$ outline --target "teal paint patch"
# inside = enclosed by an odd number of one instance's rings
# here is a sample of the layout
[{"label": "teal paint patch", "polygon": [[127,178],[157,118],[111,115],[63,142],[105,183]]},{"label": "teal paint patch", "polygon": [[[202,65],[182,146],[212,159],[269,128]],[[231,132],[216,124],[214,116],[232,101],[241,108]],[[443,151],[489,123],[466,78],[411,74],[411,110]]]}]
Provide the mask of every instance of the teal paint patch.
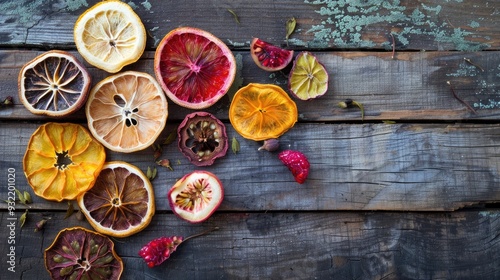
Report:
[{"label": "teal paint patch", "polygon": [[88,4],[86,0],[68,0],[63,2],[67,3],[66,4],[66,10],[71,11],[75,11],[83,7],[88,7]]},{"label": "teal paint patch", "polygon": [[56,12],[60,9],[61,10],[74,11],[79,9],[83,7],[87,7],[88,3],[84,0],[70,0],[62,1],[58,6],[57,10],[53,9],[51,5],[47,5],[47,1],[43,0],[35,0],[33,1],[25,1],[21,4],[17,1],[0,1],[0,10],[3,11],[3,16],[7,17],[11,16],[16,19],[18,24],[27,28],[31,27],[49,14]]},{"label": "teal paint patch", "polygon": [[477,28],[481,26],[480,25],[479,23],[475,21],[471,21],[469,25],[469,26],[473,28]]},{"label": "teal paint patch", "polygon": [[148,11],[150,11],[152,7],[151,3],[147,0],[143,2],[141,2],[141,5]]},{"label": "teal paint patch", "polygon": [[[319,24],[312,25],[305,33],[314,35],[313,39],[307,43],[307,47],[318,48],[328,48],[334,46],[340,48],[373,48],[382,47],[386,49],[391,49],[391,43],[383,42],[375,42],[366,38],[367,30],[371,25],[382,24],[397,28],[402,31],[393,34],[401,46],[408,46],[412,37],[416,35],[429,37],[438,43],[438,48],[443,48],[443,44],[450,45],[459,51],[478,51],[489,47],[491,45],[472,41],[471,38],[479,38],[475,33],[458,28],[453,28],[442,15],[443,6],[421,4],[414,9],[409,9],[397,0],[392,1],[382,0],[349,1],[343,0],[339,1],[329,0],[304,0],[304,3],[319,7],[315,12],[321,16]],[[470,24],[476,27],[480,25],[477,20]]]}]

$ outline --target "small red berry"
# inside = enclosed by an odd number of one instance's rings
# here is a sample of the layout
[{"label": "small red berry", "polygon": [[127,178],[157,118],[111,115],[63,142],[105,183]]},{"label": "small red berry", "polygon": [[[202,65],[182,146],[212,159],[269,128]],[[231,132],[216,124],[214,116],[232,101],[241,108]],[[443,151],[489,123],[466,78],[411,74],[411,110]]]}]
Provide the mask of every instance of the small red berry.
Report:
[{"label": "small red berry", "polygon": [[280,152],[278,156],[281,161],[285,164],[292,173],[295,179],[299,184],[303,184],[307,178],[310,168],[310,164],[306,156],[302,153],[298,151],[292,150],[287,150]]},{"label": "small red berry", "polygon": [[179,236],[173,236],[171,237],[162,237],[155,239],[151,241],[140,249],[139,254],[150,268],[159,265],[171,256],[169,255],[174,252],[178,246],[182,243],[183,238]]}]

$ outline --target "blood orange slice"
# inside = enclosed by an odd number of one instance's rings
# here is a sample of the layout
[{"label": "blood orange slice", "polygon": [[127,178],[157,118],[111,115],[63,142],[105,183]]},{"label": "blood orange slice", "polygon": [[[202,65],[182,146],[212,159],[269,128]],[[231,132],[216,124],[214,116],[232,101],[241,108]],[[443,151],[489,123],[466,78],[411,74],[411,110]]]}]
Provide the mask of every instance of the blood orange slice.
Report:
[{"label": "blood orange slice", "polygon": [[86,114],[90,131],[98,141],[111,150],[119,152],[133,152],[147,148],[154,142],[165,126],[168,114],[167,100],[160,86],[153,77],[146,73],[131,71],[127,71],[106,78],[94,86],[89,96],[86,106]]},{"label": "blood orange slice", "polygon": [[106,163],[98,176],[94,187],[78,197],[78,202],[80,209],[94,229],[99,232],[108,235],[118,237],[124,237],[129,236],[142,230],[150,223],[155,211],[154,191],[150,182],[142,171],[129,163],[118,161]]},{"label": "blood orange slice", "polygon": [[227,46],[218,38],[206,31],[190,27],[182,27],[169,32],[162,40],[156,50],[154,62],[154,68],[157,79],[169,98],[175,103],[181,106],[192,109],[201,109],[209,107],[226,94],[234,79],[236,72],[236,64],[234,56]]},{"label": "blood orange slice", "polygon": [[259,84],[251,83],[237,91],[232,100],[229,110],[229,119],[234,128],[239,134],[248,139],[259,141],[275,138],[277,138],[294,126],[298,119],[298,111],[295,103],[281,87],[270,84]]},{"label": "blood orange slice", "polygon": [[81,108],[86,101],[91,84],[91,77],[84,66],[70,53],[63,51],[54,50],[42,54],[37,57],[23,66],[19,74],[19,97],[24,106],[34,114],[41,114],[56,117],[69,115]]}]

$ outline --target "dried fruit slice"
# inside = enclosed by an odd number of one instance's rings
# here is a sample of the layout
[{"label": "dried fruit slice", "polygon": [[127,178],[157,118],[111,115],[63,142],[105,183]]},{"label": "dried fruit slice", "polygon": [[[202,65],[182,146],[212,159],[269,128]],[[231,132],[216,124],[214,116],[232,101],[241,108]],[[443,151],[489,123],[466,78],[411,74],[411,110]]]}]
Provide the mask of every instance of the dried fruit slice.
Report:
[{"label": "dried fruit slice", "polygon": [[31,61],[24,65],[19,74],[19,98],[25,107],[34,114],[41,114],[56,117],[69,115],[82,107],[87,98],[91,83],[91,77],[84,66],[71,54],[63,51],[53,50],[40,55]]},{"label": "dried fruit slice", "polygon": [[174,213],[181,218],[192,223],[199,223],[209,218],[216,210],[222,202],[224,194],[224,190],[222,185],[217,176],[207,171],[194,171],[184,176],[174,184],[168,193],[167,197],[171,208]]},{"label": "dried fruit slice", "polygon": [[46,123],[38,128],[32,135],[28,143],[27,149],[23,159],[23,168],[28,182],[38,196],[42,197],[48,200],[54,200],[58,201],[75,199],[79,195],[92,187],[104,163],[106,155],[103,146],[91,136],[89,132],[82,126],[76,124],[66,123]]},{"label": "dried fruit slice", "polygon": [[250,48],[251,57],[257,65],[259,67],[264,70],[269,71],[278,71],[283,69],[292,61],[294,52],[293,50],[286,50],[261,40],[257,38],[254,38],[251,43]]},{"label": "dried fruit slice", "polygon": [[171,31],[162,39],[157,48],[154,61],[154,68],[157,79],[169,98],[178,105],[192,109],[203,109],[209,107],[225,95],[232,84],[236,73],[236,64],[234,56],[227,46],[218,38],[206,31],[190,27],[181,27]]},{"label": "dried fruit slice", "polygon": [[148,226],[155,212],[155,207],[154,192],[151,184],[144,173],[136,167],[128,163],[119,161],[115,161],[106,163],[100,173],[93,188],[92,188],[77,198],[80,209],[94,229],[99,232],[108,235],[116,237],[126,237],[136,233]]},{"label": "dried fruit slice", "polygon": [[159,135],[165,126],[168,114],[168,107],[166,98],[160,86],[153,77],[146,73],[131,71],[127,71],[106,78],[94,86],[89,96],[86,106],[86,113],[89,129],[97,140],[109,149],[119,152],[132,152],[144,149],[151,145]]},{"label": "dried fruit slice", "polygon": [[305,51],[299,54],[296,58],[290,74],[288,83],[291,93],[301,100],[309,100],[323,95],[327,92],[328,86],[328,74],[325,68],[317,59],[314,55],[309,52]]},{"label": "dried fruit slice", "polygon": [[146,30],[141,20],[129,5],[121,1],[115,0],[110,0],[106,1],[101,1],[85,11],[77,20],[74,27],[74,41],[79,52],[86,61],[92,65],[111,73],[115,73],[121,70],[124,66],[132,63],[138,60],[144,51],[146,44]]},{"label": "dried fruit slice", "polygon": [[261,141],[273,138],[277,138],[294,126],[298,119],[298,111],[295,103],[281,87],[270,84],[253,84],[251,83],[237,91],[232,100],[229,110],[229,119],[235,130],[242,136],[248,139],[257,141]]},{"label": "dried fruit slice", "polygon": [[223,123],[210,113],[204,112],[197,112],[188,114],[178,128],[178,146],[180,150],[194,165],[201,166],[205,166],[212,165],[217,158],[222,157],[226,154],[228,147],[228,140],[225,127]]},{"label": "dried fruit slice", "polygon": [[282,162],[292,173],[295,179],[299,184],[303,184],[307,178],[309,173],[310,164],[306,156],[301,152],[294,150],[286,150],[279,153],[278,157]]},{"label": "dried fruit slice", "polygon": [[123,264],[122,260],[116,253],[114,249],[114,243],[106,236],[86,229],[81,227],[73,227],[64,229],[60,231],[51,245],[45,250],[44,254],[45,266],[53,279],[120,279],[123,269]]}]

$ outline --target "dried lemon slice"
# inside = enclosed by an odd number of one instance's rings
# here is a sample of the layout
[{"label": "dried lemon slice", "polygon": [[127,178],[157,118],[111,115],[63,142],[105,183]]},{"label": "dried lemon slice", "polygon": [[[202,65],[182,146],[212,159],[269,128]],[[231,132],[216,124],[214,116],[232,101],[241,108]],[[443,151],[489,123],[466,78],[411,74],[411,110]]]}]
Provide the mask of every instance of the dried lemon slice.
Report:
[{"label": "dried lemon slice", "polygon": [[129,236],[142,230],[150,223],[155,211],[155,204],[153,188],[149,180],[140,169],[128,163],[119,161],[106,163],[100,173],[93,188],[78,197],[78,203],[81,210],[95,230],[101,233],[117,237],[124,237]]},{"label": "dried lemon slice", "polygon": [[312,53],[305,51],[299,54],[296,58],[292,69],[289,76],[289,88],[292,94],[302,100],[309,100],[323,95],[327,92],[328,86],[328,74],[325,68]]},{"label": "dried lemon slice", "polygon": [[92,187],[105,161],[105,154],[104,147],[92,137],[84,127],[76,124],[66,123],[46,123],[38,128],[33,134],[30,139],[23,160],[23,169],[29,183],[37,195],[49,200],[54,200],[58,201],[75,199],[79,195]]},{"label": "dried lemon slice", "polygon": [[115,73],[121,70],[124,66],[132,63],[138,60],[144,51],[147,37],[145,27],[138,16],[129,5],[123,2],[114,0],[100,2],[85,11],[77,20],[74,27],[74,41],[79,52],[87,62],[94,66],[111,73]]},{"label": "dried lemon slice", "polygon": [[87,98],[91,83],[91,77],[84,66],[70,53],[63,51],[54,50],[42,54],[37,57],[23,66],[19,74],[19,96],[20,100],[27,109],[34,114],[41,114],[56,117],[69,115],[82,107]]},{"label": "dried lemon slice", "polygon": [[127,71],[106,78],[94,86],[88,98],[86,106],[86,113],[89,129],[96,139],[109,149],[119,152],[133,152],[147,148],[155,141],[165,126],[168,114],[167,101],[161,87],[152,76],[146,73],[131,71]]}]

